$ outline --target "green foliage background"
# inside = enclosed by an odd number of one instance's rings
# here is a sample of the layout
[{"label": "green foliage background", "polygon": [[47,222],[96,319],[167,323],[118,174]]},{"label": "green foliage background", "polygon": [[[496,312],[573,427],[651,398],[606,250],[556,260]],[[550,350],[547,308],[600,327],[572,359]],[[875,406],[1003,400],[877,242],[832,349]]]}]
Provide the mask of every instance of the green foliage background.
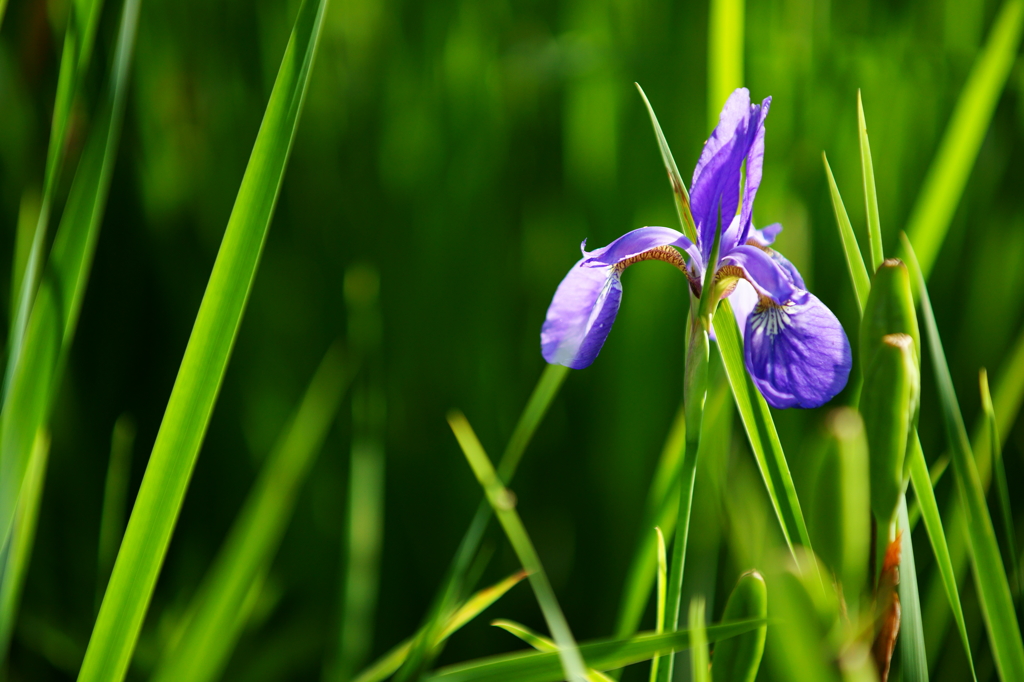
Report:
[{"label": "green foliage background", "polygon": [[[331,0],[305,107],[252,297],[128,678],[147,677],[225,536],[273,443],[331,341],[351,336],[343,286],[346,269],[366,263],[380,271],[381,374],[387,404],[385,527],[372,655],[381,653],[417,628],[481,495],[443,417],[453,406],[464,410],[491,454],[501,451],[542,368],[538,335],[549,299],[586,238],[593,247],[643,225],[677,226],[674,205],[645,109],[632,84],[639,81],[655,108],[686,181],[710,127],[707,74],[708,7],[703,3],[609,0],[527,2]],[[299,3],[289,0],[143,2],[122,142],[80,324],[52,422],[53,439],[35,547],[9,663],[9,680],[72,680],[84,653],[104,581],[97,568],[100,517],[113,423],[126,413],[136,426],[128,500],[138,487]],[[755,221],[786,226],[777,244],[856,340],[857,313],[820,159],[825,149],[861,243],[866,244],[856,120],[856,89],[862,89],[871,138],[885,249],[893,253],[958,95],[999,6],[996,2],[771,0],[746,6],[744,66],[753,99],[774,96]],[[617,326],[595,366],[572,374],[528,450],[514,484],[519,509],[577,638],[610,635],[658,453],[680,400],[686,282],[669,266],[647,264],[630,270]],[[969,423],[980,414],[976,370],[987,367],[995,383],[1021,329],[1024,310],[1024,170],[1024,69],[1017,59],[929,283],[960,401]],[[302,493],[254,616],[225,673],[225,680],[319,679],[336,646],[353,411],[347,400]],[[0,263],[11,263],[19,216],[41,189],[67,1],[11,0],[0,31]],[[731,443],[717,443],[699,465],[685,590],[706,594],[709,623],[718,619],[737,575],[776,550],[778,531],[738,424]],[[802,500],[809,504],[822,411],[774,413]],[[101,19],[94,74],[73,117],[69,154],[76,158],[113,49],[119,6],[108,0]],[[483,618],[453,636],[441,663],[520,647]],[[929,463],[946,448],[931,373],[925,372],[920,436]],[[534,598],[523,585],[488,611],[544,630]],[[972,584],[962,594],[980,680],[993,674]],[[1021,509],[1023,431],[1015,427],[1004,451],[1012,505]],[[950,628],[933,679],[966,680],[965,656]],[[518,568],[504,538],[492,527],[489,583]],[[916,556],[924,600],[935,566],[923,540]],[[948,474],[936,489],[940,504],[956,493]],[[751,518],[741,525],[728,510],[738,499]],[[0,267],[0,301],[10,301],[10,279]]]}]

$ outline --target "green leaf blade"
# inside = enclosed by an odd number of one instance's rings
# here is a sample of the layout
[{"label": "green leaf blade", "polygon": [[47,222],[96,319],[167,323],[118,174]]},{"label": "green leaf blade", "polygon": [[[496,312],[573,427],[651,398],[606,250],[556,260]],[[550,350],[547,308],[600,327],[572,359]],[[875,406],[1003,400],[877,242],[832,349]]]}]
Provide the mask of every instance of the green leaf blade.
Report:
[{"label": "green leaf blade", "polygon": [[868,298],[870,290],[870,278],[864,263],[862,254],[845,207],[826,157],[823,152],[822,156],[829,184],[832,203],[848,267],[859,308],[863,310]]},{"label": "green leaf blade", "polygon": [[881,234],[880,220],[872,158],[868,137],[866,122],[860,90],[858,90],[857,101],[859,137],[863,184],[865,199],[865,206],[868,224],[868,232],[872,271],[877,270],[884,259]]}]

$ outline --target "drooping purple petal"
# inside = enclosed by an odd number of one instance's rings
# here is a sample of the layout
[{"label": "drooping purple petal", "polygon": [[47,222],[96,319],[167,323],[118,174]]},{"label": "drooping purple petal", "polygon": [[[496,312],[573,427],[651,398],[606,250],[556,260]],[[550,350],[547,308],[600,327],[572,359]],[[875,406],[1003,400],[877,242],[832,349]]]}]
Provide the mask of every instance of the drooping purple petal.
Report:
[{"label": "drooping purple petal", "polygon": [[762,178],[762,173],[764,152],[765,126],[764,122],[769,110],[771,102],[771,96],[762,101],[758,116],[751,121],[755,129],[754,139],[746,155],[746,175],[740,221],[740,236],[736,243],[742,244],[746,243],[752,226],[752,219],[753,203]]},{"label": "drooping purple petal", "polygon": [[[737,212],[740,196],[740,172],[744,161],[754,142],[760,128],[762,107],[751,105],[747,89],[741,88],[733,92],[722,111],[719,123],[706,143],[696,167],[691,185],[691,207],[698,231],[698,244],[706,260],[711,250],[715,232],[719,224],[724,228],[728,227]],[[733,242],[722,242],[722,252],[725,253],[733,246]]]},{"label": "drooping purple petal", "polygon": [[692,257],[699,257],[699,252],[684,234],[671,228],[656,226],[649,226],[633,230],[620,237],[604,247],[588,252],[584,250],[584,257],[583,264],[587,266],[596,265],[616,265],[621,262],[651,249],[663,246],[674,246],[685,249]]},{"label": "drooping purple petal", "polygon": [[799,289],[806,290],[806,286],[802,277],[794,265],[778,251],[770,249],[767,253],[775,263],[779,265],[786,273],[794,285]]},{"label": "drooping purple petal", "polygon": [[[749,245],[741,245],[733,249],[721,262],[727,265],[736,265],[743,269],[747,278],[761,294],[769,297],[780,304],[789,300],[800,287],[796,285],[789,271],[780,262],[760,248]],[[795,270],[788,261],[782,260],[795,272]]]},{"label": "drooping purple petal", "polygon": [[808,292],[801,292],[790,302],[782,306],[760,303],[747,320],[744,346],[745,364],[754,382],[769,404],[777,408],[814,408],[826,403],[844,388],[848,379],[852,361],[849,342],[839,321],[821,301]]},{"label": "drooping purple petal", "polygon": [[548,363],[559,364],[575,369],[582,369],[590,365],[599,353],[607,337],[618,310],[622,291],[618,274],[613,266],[586,267],[582,258],[572,268],[560,284],[549,307],[541,332],[542,355]]}]

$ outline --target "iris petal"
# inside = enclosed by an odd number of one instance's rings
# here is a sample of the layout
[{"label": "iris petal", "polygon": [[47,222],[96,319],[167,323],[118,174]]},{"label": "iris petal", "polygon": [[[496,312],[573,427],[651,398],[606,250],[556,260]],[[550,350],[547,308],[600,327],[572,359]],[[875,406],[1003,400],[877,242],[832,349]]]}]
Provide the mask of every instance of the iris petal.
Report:
[{"label": "iris petal", "polygon": [[542,355],[548,363],[559,364],[575,369],[582,369],[590,365],[599,353],[607,337],[618,310],[622,291],[618,274],[613,266],[597,267],[586,267],[582,258],[573,267],[560,284],[549,307],[541,332]]},{"label": "iris petal", "polygon": [[778,234],[782,231],[783,227],[780,223],[773,223],[761,229],[753,229],[748,233],[747,241],[752,241],[756,244],[767,247],[773,244]]},{"label": "iris petal", "polygon": [[[804,288],[796,284],[791,274],[796,272],[790,263],[782,258],[785,265],[774,257],[760,248],[749,245],[743,245],[735,248],[722,260],[723,264],[737,265],[745,271],[747,278],[761,294],[769,297],[780,304],[789,300],[797,290]],[[799,279],[799,272],[795,275]],[[803,284],[802,278],[798,281]]]},{"label": "iris petal", "polygon": [[790,302],[782,306],[760,303],[747,320],[744,346],[745,364],[754,382],[769,404],[777,408],[814,408],[826,403],[844,388],[848,379],[852,361],[849,342],[839,321],[821,301],[808,292],[801,292]]},{"label": "iris petal", "polygon": [[752,206],[762,178],[765,132],[764,122],[770,108],[771,98],[769,97],[762,101],[758,114],[752,118],[752,125],[755,129],[754,139],[746,155],[746,177],[741,212],[740,225],[741,233],[738,243],[746,243],[752,227]]},{"label": "iris petal", "polygon": [[588,252],[584,251],[584,265],[616,265],[628,259],[651,249],[663,246],[674,246],[685,249],[691,256],[699,256],[698,251],[684,234],[671,228],[656,226],[649,226],[633,230],[620,237],[604,247]]}]

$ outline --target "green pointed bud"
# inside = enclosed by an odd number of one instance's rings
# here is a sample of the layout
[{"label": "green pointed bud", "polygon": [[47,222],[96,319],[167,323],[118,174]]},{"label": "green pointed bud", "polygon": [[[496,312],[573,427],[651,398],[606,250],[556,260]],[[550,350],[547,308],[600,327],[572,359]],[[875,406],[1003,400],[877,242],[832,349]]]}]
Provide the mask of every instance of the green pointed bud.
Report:
[{"label": "green pointed bud", "polygon": [[[715,647],[711,668],[712,678],[715,682],[753,682],[757,675],[764,650],[767,628],[767,624],[753,631],[721,641]],[[754,569],[741,575],[728,600],[723,615],[723,621],[727,621],[757,618],[767,618],[767,589],[763,576]]]},{"label": "green pointed bud", "polygon": [[920,368],[921,338],[914,303],[909,272],[906,266],[900,259],[885,259],[872,278],[871,290],[863,311],[860,332],[860,348],[859,352],[862,372],[866,372],[871,365],[882,338],[889,334],[903,333],[909,335],[913,341],[915,362]]},{"label": "green pointed bud", "polygon": [[874,349],[872,363],[865,371],[864,386],[860,402],[869,449],[871,507],[878,523],[889,527],[894,520],[899,500],[906,487],[905,456],[909,438],[917,412],[920,389],[920,377],[915,344],[910,335],[899,333],[882,336]]},{"label": "green pointed bud", "polygon": [[868,448],[864,425],[860,415],[852,408],[839,408],[829,413],[825,425],[825,446],[821,459],[811,504],[812,514],[808,517],[810,534],[816,551],[821,559],[832,571],[851,614],[858,612],[863,594],[868,590],[866,557],[870,550],[870,518],[866,511],[870,506]]}]

